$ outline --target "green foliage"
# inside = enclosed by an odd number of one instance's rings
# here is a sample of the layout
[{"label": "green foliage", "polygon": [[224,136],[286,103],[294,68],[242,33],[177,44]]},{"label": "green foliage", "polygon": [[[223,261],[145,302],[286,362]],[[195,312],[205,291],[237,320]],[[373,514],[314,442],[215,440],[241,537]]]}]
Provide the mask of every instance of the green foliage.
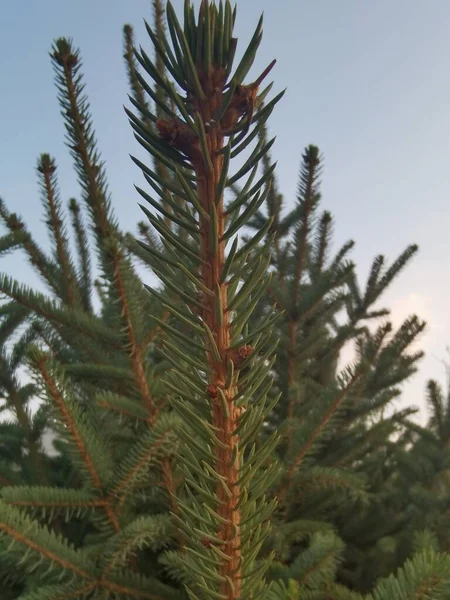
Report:
[{"label": "green foliage", "polygon": [[417,555],[411,560],[407,561],[404,566],[397,574],[379,582],[370,598],[374,600],[403,600],[416,599],[443,600],[448,597],[449,591],[450,560],[449,555],[437,554],[430,550]]},{"label": "green foliage", "polygon": [[[187,0],[182,24],[169,2],[166,16],[160,0],[153,0],[153,26],[145,25],[155,52],[135,51],[132,26],[124,26],[124,53],[133,110],[125,109],[136,137],[151,161],[133,159],[145,178],[145,187],[136,186],[146,221],[138,224],[139,239],[119,229],[84,87],[80,53],[66,37],[54,41],[51,56],[67,141],[80,185],[81,203],[72,198],[65,209],[59,193],[56,160],[45,153],[38,158],[37,171],[51,252],[43,251],[22,219],[0,202],[0,218],[7,232],[0,240],[0,253],[22,250],[46,290],[37,291],[5,275],[0,275],[0,411],[13,417],[0,423],[0,577],[3,599],[145,599],[392,600],[448,597],[450,581],[449,545],[449,448],[450,400],[435,381],[427,385],[431,419],[425,428],[410,420],[414,410],[391,410],[403,382],[414,373],[422,353],[411,350],[425,324],[413,314],[395,332],[379,299],[418,250],[412,244],[389,266],[382,254],[374,258],[365,286],[359,284],[350,256],[353,240],[332,253],[333,217],[319,206],[323,159],[317,146],[307,145],[302,156],[296,204],[285,214],[266,124],[282,92],[270,99],[272,84],[261,87],[274,62],[252,83],[244,84],[262,39],[262,18],[236,65],[237,39],[232,35],[237,12],[229,2],[202,2],[197,13]],[[151,289],[137,276],[136,262],[151,269],[161,285]],[[341,368],[342,351],[353,344],[354,362]],[[43,446],[49,431],[54,438],[51,457]],[[39,398],[41,405],[33,414],[29,401]]]}]

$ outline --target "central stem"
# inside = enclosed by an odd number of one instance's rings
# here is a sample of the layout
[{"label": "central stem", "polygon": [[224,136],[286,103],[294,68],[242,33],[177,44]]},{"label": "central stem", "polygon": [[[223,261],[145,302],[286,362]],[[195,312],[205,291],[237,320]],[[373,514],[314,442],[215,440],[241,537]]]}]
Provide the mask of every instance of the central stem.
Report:
[{"label": "central stem", "polygon": [[[230,314],[227,308],[227,283],[221,281],[225,260],[225,242],[222,238],[224,232],[225,222],[223,195],[216,200],[216,192],[223,167],[223,157],[221,153],[224,143],[224,136],[219,126],[211,127],[207,125],[222,103],[223,97],[223,85],[213,80],[213,75],[208,75],[202,82],[207,100],[199,105],[199,113],[206,131],[206,136],[212,167],[208,169],[203,162],[195,166],[198,196],[202,207],[210,216],[209,220],[204,216],[200,216],[201,246],[201,255],[204,262],[201,273],[202,281],[215,295],[204,295],[204,308],[202,317],[212,332],[221,358],[218,361],[213,352],[209,352],[208,357],[211,375],[209,388],[212,392],[212,413],[213,425],[217,430],[217,436],[222,445],[215,448],[215,470],[224,482],[230,493],[220,483],[217,490],[218,506],[217,511],[222,520],[217,537],[225,542],[219,549],[229,558],[221,560],[219,574],[225,579],[221,584],[221,594],[229,600],[240,598],[241,580],[240,513],[236,508],[240,495],[240,490],[237,484],[239,476],[239,462],[238,440],[235,434],[240,410],[233,404],[236,393],[234,386],[226,388],[227,374],[227,363],[231,339]],[[213,203],[216,207],[217,227],[211,227],[211,219],[214,218]],[[227,409],[218,393],[218,388],[222,389],[226,400]],[[211,240],[212,235],[217,235],[218,240]]]}]

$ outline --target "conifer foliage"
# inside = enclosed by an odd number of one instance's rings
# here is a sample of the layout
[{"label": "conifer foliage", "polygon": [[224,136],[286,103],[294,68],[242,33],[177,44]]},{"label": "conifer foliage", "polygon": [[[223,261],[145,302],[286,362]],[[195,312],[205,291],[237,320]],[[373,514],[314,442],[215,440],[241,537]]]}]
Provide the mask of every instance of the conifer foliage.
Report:
[{"label": "conifer foliage", "polygon": [[[15,415],[19,424],[4,424],[5,430],[18,441],[16,449],[5,439],[4,479],[2,483],[1,572],[10,583],[11,597],[49,598],[90,597],[101,594],[116,597],[178,598],[177,589],[164,581],[163,568],[155,566],[158,552],[172,544],[177,536],[168,512],[176,509],[174,491],[178,481],[173,462],[177,416],[164,411],[165,399],[150,359],[159,329],[152,316],[163,316],[163,308],[153,303],[136,274],[127,242],[114,217],[82,79],[80,55],[68,39],[57,39],[51,51],[68,143],[73,157],[91,232],[86,232],[82,207],[74,198],[68,203],[78,261],[69,247],[66,216],[59,198],[55,161],[46,154],[39,158],[38,168],[46,219],[54,256],[47,256],[35,242],[22,220],[2,206],[2,220],[10,232],[3,240],[4,251],[17,247],[24,250],[49,291],[49,295],[34,291],[4,275],[0,287],[9,301],[2,306],[3,348],[20,325],[26,329],[9,353],[5,350],[3,382],[5,404]],[[51,458],[44,453],[40,442],[45,426],[56,432],[59,457]],[[20,388],[16,370],[26,365],[34,375],[34,381]],[[26,403],[35,394],[45,401],[41,409],[32,418]],[[94,264],[89,242],[93,238],[97,256]],[[100,273],[94,289],[92,278],[93,267]],[[146,561],[144,570],[138,565],[144,553]]]},{"label": "conifer foliage", "polygon": [[[436,383],[428,386],[433,417],[427,430],[409,421],[411,410],[382,414],[422,355],[409,349],[425,325],[413,316],[394,333],[389,322],[368,326],[389,312],[375,307],[381,295],[418,249],[411,245],[387,268],[382,255],[375,258],[363,293],[348,255],[354,242],[347,243],[331,257],[332,216],[326,211],[319,215],[322,158],[316,145],[303,152],[297,201],[292,211],[284,215],[266,122],[284,92],[273,95],[266,81],[275,60],[254,80],[247,80],[262,39],[262,17],[237,62],[236,11],[229,2],[201,2],[198,11],[186,0],[181,23],[169,1],[165,12],[159,0],[153,0],[154,24],[146,27],[153,51],[135,50],[132,27],[124,26],[124,54],[131,91],[127,115],[136,138],[149,160],[133,158],[145,183],[136,186],[145,220],[139,224],[139,240],[121,230],[114,213],[84,86],[80,54],[70,39],[58,38],[50,51],[67,140],[81,191],[81,202],[71,199],[66,210],[59,195],[56,160],[43,153],[36,164],[51,252],[42,250],[22,219],[0,203],[0,217],[8,232],[0,239],[0,251],[22,250],[48,292],[38,292],[5,275],[0,276],[0,390],[3,410],[11,411],[15,421],[0,423],[0,571],[3,599],[44,600],[68,599],[231,600],[440,600],[450,596],[450,556],[442,533],[448,525],[447,439],[448,407]],[[338,373],[339,352],[352,340],[357,349],[355,363]],[[149,267],[161,282],[155,289],[141,282],[136,263]],[[433,512],[415,528],[404,517],[416,516],[433,495]],[[51,429],[57,456],[46,454],[41,441]],[[390,543],[400,547],[395,560],[385,561],[383,551]],[[34,396],[42,401],[34,415],[28,404]],[[389,506],[389,519],[370,520]],[[33,376],[31,383],[20,380],[23,369]],[[416,484],[402,497],[411,475]]]},{"label": "conifer foliage", "polygon": [[[320,214],[320,178],[323,171],[323,160],[317,147],[310,145],[303,152],[296,205],[286,216],[281,215],[282,197],[277,191],[276,173],[271,174],[271,188],[264,211],[257,211],[250,225],[258,231],[271,217],[273,241],[271,245],[273,277],[258,308],[263,314],[272,304],[282,315],[275,327],[279,343],[274,371],[276,390],[281,392],[281,398],[268,417],[264,432],[279,431],[283,436],[276,450],[282,466],[281,479],[275,483],[272,493],[280,500],[273,521],[274,532],[267,545],[276,550],[276,562],[271,572],[275,578],[301,580],[299,594],[308,591],[312,572],[314,589],[330,590],[334,579],[365,591],[372,588],[377,576],[389,574],[393,569],[374,569],[372,563],[380,566],[380,555],[367,550],[367,537],[374,548],[387,529],[398,526],[397,520],[380,520],[376,527],[367,517],[380,510],[378,499],[385,491],[378,485],[379,471],[386,468],[382,461],[387,447],[391,447],[390,435],[399,430],[399,419],[408,417],[414,410],[395,411],[392,417],[380,417],[380,413],[400,392],[398,385],[413,373],[422,353],[409,350],[426,325],[415,316],[410,316],[395,333],[389,321],[376,322],[390,314],[388,310],[373,307],[383,293],[417,251],[416,245],[409,246],[389,267],[382,255],[375,258],[363,293],[357,280],[354,265],[347,257],[353,246],[353,241],[346,242],[333,256],[331,252],[333,220],[328,210]],[[351,342],[356,346],[355,362],[338,372],[338,360],[343,346]],[[398,567],[409,555],[404,553],[403,560],[390,567]],[[269,160],[263,168],[270,169]]]},{"label": "conifer foliage", "polygon": [[[187,497],[180,499],[180,514],[175,521],[186,536],[183,554],[172,559],[181,566],[186,589],[192,598],[251,598],[268,594],[263,576],[269,562],[255,560],[268,528],[266,520],[275,504],[264,495],[278,468],[260,469],[279,439],[276,432],[257,448],[257,435],[271,407],[268,401],[271,380],[265,361],[272,359],[273,345],[268,344],[275,315],[269,314],[251,330],[246,324],[267,284],[268,248],[255,237],[238,249],[237,233],[262,203],[267,174],[254,181],[260,159],[271,145],[258,137],[258,132],[282,94],[260,109],[260,87],[273,62],[254,83],[244,84],[262,37],[262,19],[237,67],[233,63],[237,40],[233,36],[235,13],[228,1],[219,7],[202,1],[197,20],[193,8],[186,4],[184,30],[169,3],[167,13],[172,46],[163,37],[164,47],[149,28],[149,33],[174,82],[159,80],[173,107],[161,103],[155,94],[153,100],[165,114],[163,118],[153,117],[159,137],[138,116],[128,113],[138,141],[168,168],[175,194],[186,201],[182,216],[168,213],[142,189],[137,191],[161,213],[160,217],[143,208],[151,224],[159,233],[167,255],[152,254],[153,268],[167,287],[177,286],[183,293],[182,305],[164,305],[190,334],[163,322],[165,357],[173,364],[167,384],[173,391],[171,405],[188,426],[179,432],[184,441],[178,456],[185,472]],[[135,158],[151,187],[160,186],[160,195],[173,205],[170,193],[161,189],[167,182]],[[141,67],[152,79],[158,79],[158,70],[142,49],[136,56]],[[237,198],[226,204],[225,188],[244,179],[244,188]],[[164,222],[163,215],[189,233],[189,239],[180,240]],[[233,159],[251,147],[239,169],[233,171]],[[245,273],[246,283],[240,288],[236,285]],[[137,75],[144,89],[148,87],[143,76]],[[245,376],[240,376],[244,367],[249,367]]]}]

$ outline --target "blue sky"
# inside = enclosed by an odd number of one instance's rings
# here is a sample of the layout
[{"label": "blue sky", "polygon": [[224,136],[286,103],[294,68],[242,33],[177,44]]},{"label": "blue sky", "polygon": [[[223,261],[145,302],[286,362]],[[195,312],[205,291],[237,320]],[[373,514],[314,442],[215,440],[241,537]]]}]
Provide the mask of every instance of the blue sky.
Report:
[{"label": "blue sky", "polygon": [[[278,179],[289,206],[294,202],[299,162],[304,145],[317,143],[325,157],[322,206],[334,213],[336,246],[351,238],[357,243],[353,256],[364,279],[375,254],[384,253],[390,263],[410,243],[419,243],[420,253],[386,293],[383,304],[391,308],[395,325],[413,311],[430,323],[419,345],[428,353],[417,376],[406,385],[401,404],[423,405],[424,384],[432,376],[445,383],[444,360],[450,339],[449,287],[447,261],[450,254],[450,77],[449,72],[450,38],[448,34],[450,3],[446,0],[379,0],[375,2],[323,0],[242,0],[238,5],[237,33],[242,45],[249,39],[261,10],[265,15],[265,35],[253,74],[258,74],[274,56],[279,61],[272,74],[278,89],[289,87],[286,95],[270,121],[270,131],[278,136],[272,153],[279,160]],[[123,229],[133,229],[140,216],[133,184],[140,182],[139,173],[127,155],[138,151],[122,107],[127,101],[127,85],[122,56],[122,25],[127,22],[136,27],[137,40],[149,51],[151,47],[143,27],[143,18],[152,21],[150,0],[80,0],[76,2],[15,0],[4,5],[0,26],[1,134],[0,197],[25,218],[45,248],[46,242],[35,172],[36,156],[45,151],[57,158],[62,199],[79,195],[70,157],[64,145],[64,135],[48,52],[55,37],[70,36],[81,49],[86,83],[100,148],[106,164],[114,208]],[[33,285],[36,281],[20,254],[3,261],[2,269]],[[175,9],[181,9],[182,0],[174,0]]]}]

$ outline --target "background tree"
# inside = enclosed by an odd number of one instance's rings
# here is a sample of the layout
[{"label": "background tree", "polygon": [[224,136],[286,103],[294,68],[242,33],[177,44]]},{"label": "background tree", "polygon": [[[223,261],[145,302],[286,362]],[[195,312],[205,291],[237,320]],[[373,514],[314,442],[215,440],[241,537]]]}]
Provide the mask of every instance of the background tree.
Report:
[{"label": "background tree", "polygon": [[[329,211],[317,214],[320,202],[319,181],[322,160],[317,146],[309,146],[304,151],[301,169],[297,204],[286,216],[281,215],[283,200],[277,189],[274,172],[265,212],[257,211],[251,224],[257,230],[271,222],[272,278],[259,309],[262,314],[272,304],[284,314],[276,327],[280,342],[274,372],[281,400],[268,417],[265,431],[282,430],[283,438],[278,450],[284,469],[284,476],[274,489],[280,500],[272,543],[281,559],[275,571],[277,578],[283,571],[281,564],[292,567],[302,549],[309,548],[316,559],[315,568],[320,574],[324,555],[331,554],[333,567],[325,578],[324,585],[338,573],[338,578],[357,589],[369,590],[375,581],[360,574],[360,561],[353,560],[358,542],[353,537],[366,531],[353,530],[355,518],[371,513],[384,489],[379,486],[377,472],[384,468],[384,454],[393,444],[391,435],[399,430],[399,418],[415,412],[409,408],[388,418],[383,416],[384,409],[400,394],[399,385],[413,373],[422,353],[407,351],[423,330],[425,324],[413,315],[394,333],[388,320],[369,328],[370,323],[385,317],[390,311],[375,307],[384,291],[416,252],[417,247],[411,246],[389,267],[384,267],[384,256],[379,256],[374,260],[364,294],[360,291],[353,264],[346,258],[354,243],[349,241],[331,258],[330,251],[333,222]],[[339,374],[337,368],[342,347],[352,342],[356,349],[355,363]],[[366,532],[374,546],[382,534],[373,527]],[[345,540],[346,546],[332,534],[334,530]],[[291,570],[285,569],[285,579],[290,577]]]},{"label": "background tree", "polygon": [[[166,400],[151,359],[159,329],[152,316],[164,316],[164,310],[145,291],[133,267],[131,253],[114,217],[107,189],[105,172],[98,152],[87,100],[84,95],[79,54],[67,39],[55,41],[52,54],[61,107],[89,221],[96,254],[95,266],[98,276],[95,288],[92,282],[92,257],[79,203],[71,199],[69,207],[78,259],[77,264],[73,261],[57,186],[55,161],[45,154],[39,158],[38,169],[53,255],[48,257],[37,245],[21,220],[2,206],[2,218],[10,232],[3,240],[5,249],[21,246],[49,289],[48,295],[32,290],[3,275],[0,288],[11,301],[3,306],[6,314],[15,313],[4,326],[5,339],[13,334],[19,324],[24,325],[27,342],[18,340],[11,358],[5,355],[3,384],[9,393],[5,404],[14,409],[22,436],[30,429],[26,444],[36,444],[36,462],[49,463],[41,447],[43,423],[51,425],[58,435],[59,462],[50,479],[18,478],[19,487],[3,487],[1,494],[8,507],[4,508],[7,519],[17,519],[26,528],[27,518],[13,509],[19,506],[34,517],[41,546],[31,546],[33,551],[15,586],[31,593],[37,580],[26,573],[41,560],[53,562],[43,549],[54,539],[37,525],[46,523],[78,547],[95,548],[99,541],[120,535],[123,543],[131,533],[125,527],[144,513],[149,521],[141,520],[139,544],[143,547],[147,572],[165,579],[162,568],[155,567],[158,548],[170,546],[173,532],[167,510],[176,509],[173,491],[177,481],[172,464],[176,418],[164,408]],[[20,391],[13,377],[18,358],[24,358],[30,342],[37,344],[29,365],[37,380]],[[55,541],[59,550],[59,575],[82,569],[67,545]],[[46,402],[33,418],[26,411],[26,403],[32,395],[37,395]],[[117,538],[117,547],[103,565],[92,563],[106,575],[122,549]],[[150,586],[163,597],[170,598],[174,591],[162,583],[150,581]],[[129,586],[145,586],[142,582],[135,583],[136,564],[130,576]],[[54,597],[57,588],[44,589],[41,597]],[[68,464],[70,469],[61,489],[61,476]],[[12,552],[3,570],[10,575]],[[125,579],[120,577],[124,596],[129,593]],[[117,468],[114,482],[108,483],[113,465]],[[19,449],[8,444],[8,449],[19,457]],[[38,473],[32,464],[28,469],[33,475]],[[51,421],[43,417],[50,412]]]}]

